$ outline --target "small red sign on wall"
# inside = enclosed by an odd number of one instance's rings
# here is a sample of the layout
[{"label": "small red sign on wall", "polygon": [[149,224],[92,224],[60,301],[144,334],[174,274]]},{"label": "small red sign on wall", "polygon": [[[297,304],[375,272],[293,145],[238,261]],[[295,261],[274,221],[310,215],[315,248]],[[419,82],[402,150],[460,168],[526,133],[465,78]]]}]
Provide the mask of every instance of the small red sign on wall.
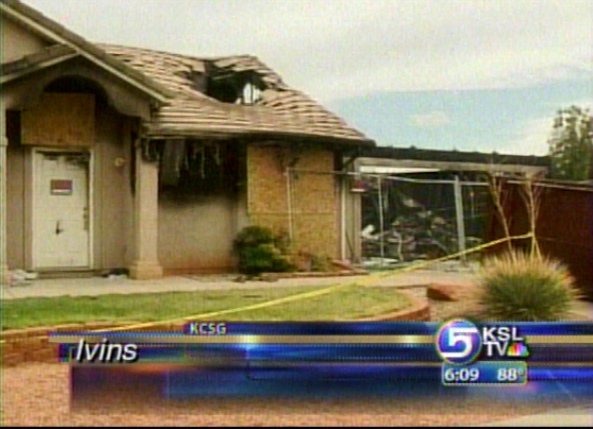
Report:
[{"label": "small red sign on wall", "polygon": [[50,181],[50,189],[51,195],[72,195],[73,191],[73,180],[57,180],[55,179]]}]

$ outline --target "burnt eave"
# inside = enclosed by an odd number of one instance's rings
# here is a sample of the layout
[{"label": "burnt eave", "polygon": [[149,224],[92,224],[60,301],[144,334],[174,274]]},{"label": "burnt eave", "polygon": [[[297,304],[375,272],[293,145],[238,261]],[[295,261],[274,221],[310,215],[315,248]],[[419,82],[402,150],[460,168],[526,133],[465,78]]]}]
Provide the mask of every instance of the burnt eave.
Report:
[{"label": "burnt eave", "polygon": [[199,131],[195,129],[173,129],[167,128],[158,130],[148,130],[144,129],[143,137],[147,139],[156,140],[196,139],[197,140],[222,140],[239,139],[252,142],[257,141],[272,141],[278,139],[294,142],[304,142],[324,144],[332,144],[356,147],[360,146],[369,147],[373,147],[377,144],[372,140],[351,139],[321,135],[316,135],[309,133],[287,132],[256,130],[246,130],[237,128],[233,129],[231,128],[224,130],[205,130]]},{"label": "burnt eave", "polygon": [[486,164],[511,164],[540,167],[549,167],[550,161],[549,156],[517,155],[496,153],[492,153],[446,150],[423,149],[412,147],[406,148],[382,146],[363,148],[360,156],[368,158],[382,158],[427,161],[460,162],[468,162]]}]

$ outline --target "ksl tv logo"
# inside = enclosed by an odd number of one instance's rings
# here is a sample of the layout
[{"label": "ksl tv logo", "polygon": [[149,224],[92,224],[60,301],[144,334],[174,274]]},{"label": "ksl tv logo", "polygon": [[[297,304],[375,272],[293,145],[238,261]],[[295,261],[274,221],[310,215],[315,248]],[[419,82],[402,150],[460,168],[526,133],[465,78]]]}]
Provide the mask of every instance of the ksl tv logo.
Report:
[{"label": "ksl tv logo", "polygon": [[526,358],[530,355],[525,339],[520,336],[516,326],[484,326],[480,329],[473,323],[463,319],[455,319],[445,323],[439,330],[436,336],[436,348],[438,353],[444,361],[454,364],[467,364],[472,362],[481,355],[482,350],[487,357],[510,358]]}]

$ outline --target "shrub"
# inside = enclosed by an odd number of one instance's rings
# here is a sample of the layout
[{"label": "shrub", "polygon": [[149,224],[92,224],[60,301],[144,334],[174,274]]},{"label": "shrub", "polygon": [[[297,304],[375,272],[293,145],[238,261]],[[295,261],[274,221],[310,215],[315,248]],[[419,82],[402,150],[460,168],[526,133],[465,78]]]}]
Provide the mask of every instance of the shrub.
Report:
[{"label": "shrub", "polygon": [[240,272],[251,275],[256,275],[265,272],[283,272],[290,271],[294,268],[289,262],[285,254],[285,238],[281,235],[275,235],[270,229],[258,226],[251,226],[243,229],[238,235],[234,243],[235,249],[239,256],[239,268]]},{"label": "shrub", "polygon": [[240,251],[245,248],[254,247],[261,244],[273,244],[276,238],[272,231],[268,228],[257,226],[249,226],[242,229],[237,236],[234,243],[236,250]]},{"label": "shrub", "polygon": [[483,316],[490,320],[519,321],[551,321],[563,318],[579,295],[573,285],[573,280],[566,267],[556,261],[541,257],[530,256],[524,253],[514,252],[486,260],[479,276],[479,285],[478,300],[483,310]]}]

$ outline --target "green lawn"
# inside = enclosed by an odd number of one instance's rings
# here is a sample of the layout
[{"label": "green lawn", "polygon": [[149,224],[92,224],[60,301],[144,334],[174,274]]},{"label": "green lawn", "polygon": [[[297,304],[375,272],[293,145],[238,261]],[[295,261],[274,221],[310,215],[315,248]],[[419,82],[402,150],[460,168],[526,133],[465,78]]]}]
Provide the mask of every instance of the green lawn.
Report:
[{"label": "green lawn", "polygon": [[[91,297],[32,298],[2,301],[2,330],[41,326],[48,326],[71,323],[107,321],[120,323],[157,321],[175,319],[186,316],[246,306],[305,292],[320,289],[320,287],[287,287],[277,288],[269,287],[260,289],[161,293],[120,295],[115,294]],[[231,321],[268,321],[351,320],[405,308],[409,303],[407,299],[392,288],[347,286],[331,293],[307,299],[280,304],[270,307],[224,315],[212,319]]]}]

